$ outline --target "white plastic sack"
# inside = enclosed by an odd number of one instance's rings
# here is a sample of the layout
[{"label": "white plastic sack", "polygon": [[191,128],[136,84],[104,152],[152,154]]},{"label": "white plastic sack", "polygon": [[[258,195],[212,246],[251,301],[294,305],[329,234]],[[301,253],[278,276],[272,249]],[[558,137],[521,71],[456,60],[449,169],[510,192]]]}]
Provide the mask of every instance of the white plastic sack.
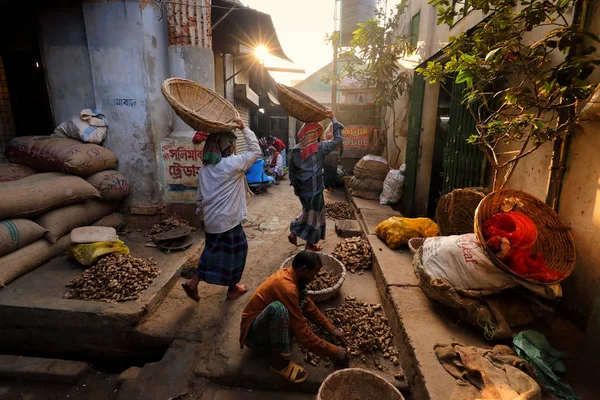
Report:
[{"label": "white plastic sack", "polygon": [[473,295],[487,295],[497,293],[509,288],[516,287],[516,283],[512,276],[499,269],[491,262],[478,242],[475,233],[462,235],[427,238],[423,245],[422,261],[424,270],[431,278],[440,279],[447,283],[452,287],[466,291]]},{"label": "white plastic sack", "polygon": [[108,127],[108,124],[103,114],[98,110],[84,109],[81,112],[79,117],[74,117],[69,120],[62,123],[53,131],[53,136],[62,137],[68,137],[79,140],[86,143],[100,144],[105,139]]},{"label": "white plastic sack", "polygon": [[384,182],[382,192],[380,196],[380,205],[388,205],[395,204],[399,202],[402,195],[404,182],[405,179],[402,173],[402,167],[405,167],[404,163],[400,170],[390,170],[387,175]]}]

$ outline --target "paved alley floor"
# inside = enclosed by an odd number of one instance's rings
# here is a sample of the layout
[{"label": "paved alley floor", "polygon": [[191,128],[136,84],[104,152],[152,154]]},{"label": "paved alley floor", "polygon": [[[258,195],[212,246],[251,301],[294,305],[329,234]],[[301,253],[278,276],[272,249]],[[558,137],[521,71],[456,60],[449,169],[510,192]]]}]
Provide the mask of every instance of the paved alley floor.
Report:
[{"label": "paved alley floor", "polygon": [[[249,252],[242,282],[250,287],[249,293],[235,301],[225,301],[226,288],[202,283],[199,288],[201,299],[199,303],[192,302],[186,295],[178,282],[155,312],[137,327],[140,334],[174,342],[161,361],[146,365],[123,381],[113,374],[94,373],[74,387],[56,386],[43,390],[32,385],[3,386],[0,380],[0,399],[21,399],[34,400],[47,398],[152,400],[183,399],[218,400],[235,399],[249,400],[260,399],[277,399],[306,400],[315,398],[314,394],[323,380],[334,369],[321,366],[309,369],[309,381],[302,385],[293,386],[269,371],[267,363],[247,349],[241,350],[239,344],[239,326],[242,311],[255,289],[289,257],[300,251],[302,247],[295,248],[287,240],[290,222],[300,212],[300,204],[287,180],[273,187],[266,192],[249,200],[248,219],[244,226],[249,243]],[[340,296],[325,306],[337,304],[348,294],[370,303],[381,303],[372,271],[366,271],[364,275],[348,274]],[[328,220],[327,238],[323,243],[324,253],[329,254],[341,240],[335,233],[335,222]],[[326,202],[346,201],[343,189],[326,195]],[[293,360],[303,363],[302,353],[296,348]],[[393,381],[393,375],[388,373],[387,378]]]}]

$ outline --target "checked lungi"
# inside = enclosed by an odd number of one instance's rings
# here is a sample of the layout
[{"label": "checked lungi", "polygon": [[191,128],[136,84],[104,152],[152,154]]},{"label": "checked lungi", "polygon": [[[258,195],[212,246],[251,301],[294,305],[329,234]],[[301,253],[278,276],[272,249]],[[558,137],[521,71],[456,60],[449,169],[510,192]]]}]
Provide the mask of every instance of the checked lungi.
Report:
[{"label": "checked lungi", "polygon": [[296,235],[309,243],[314,244],[318,243],[319,240],[324,240],[326,236],[326,221],[325,204],[323,192],[321,192],[312,197],[299,197],[302,206],[302,210],[298,217],[290,223],[290,231]]},{"label": "checked lungi", "polygon": [[291,354],[292,338],[292,332],[290,328],[289,313],[286,307],[280,301],[274,301],[267,306],[256,318],[251,324],[246,337],[246,345],[254,351],[265,352],[270,352],[274,351],[285,356]]},{"label": "checked lungi", "polygon": [[225,286],[232,286],[237,284],[240,280],[245,267],[248,250],[248,242],[241,224],[230,230],[219,234],[205,233],[205,246],[200,258],[197,271],[199,278],[207,283]]}]

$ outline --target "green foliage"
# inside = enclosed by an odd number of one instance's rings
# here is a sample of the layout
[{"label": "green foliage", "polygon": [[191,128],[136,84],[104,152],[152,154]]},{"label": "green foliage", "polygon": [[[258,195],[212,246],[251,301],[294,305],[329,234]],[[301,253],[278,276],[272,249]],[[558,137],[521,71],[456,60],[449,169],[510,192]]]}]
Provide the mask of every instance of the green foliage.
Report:
[{"label": "green foliage", "polygon": [[[355,31],[349,47],[342,49],[338,56],[343,65],[339,78],[332,74],[321,79],[328,84],[332,79],[351,78],[363,87],[375,89],[375,106],[390,107],[408,90],[410,82],[410,74],[399,65],[398,61],[413,51],[410,45],[410,37],[398,35],[399,21],[406,8],[406,0],[401,3],[400,2],[389,16],[381,9],[377,10],[374,18],[366,21]],[[339,33],[336,32],[325,39],[330,42],[335,43],[339,42]]]},{"label": "green foliage", "polygon": [[[596,66],[600,64],[594,45],[600,41],[597,36],[585,31],[582,26],[570,24],[574,0],[470,0],[469,5],[472,10],[483,12],[487,17],[469,32],[460,34],[445,48],[446,63],[430,62],[426,67],[417,70],[431,83],[442,82],[449,78],[466,85],[462,100],[471,112],[477,123],[477,133],[469,138],[469,142],[481,146],[495,170],[501,169],[529,154],[542,144],[569,133],[578,119],[577,105],[589,97],[593,85],[586,81]],[[452,26],[455,16],[463,11],[454,9],[450,0],[431,0],[430,3],[438,8],[438,23]],[[520,142],[523,149],[511,159],[500,163],[496,152],[498,143]]]}]

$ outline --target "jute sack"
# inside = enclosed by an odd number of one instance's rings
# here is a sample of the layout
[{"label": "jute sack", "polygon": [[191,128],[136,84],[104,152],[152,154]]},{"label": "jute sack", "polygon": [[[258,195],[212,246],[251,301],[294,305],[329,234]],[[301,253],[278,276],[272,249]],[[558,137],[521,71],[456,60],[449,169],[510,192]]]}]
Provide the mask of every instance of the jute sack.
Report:
[{"label": "jute sack", "polygon": [[0,163],[0,182],[5,182],[18,180],[23,178],[29,176],[36,174],[36,171],[31,168],[27,166],[13,163]]},{"label": "jute sack", "polygon": [[47,230],[29,219],[10,219],[6,220],[0,221],[0,256],[13,252],[41,238],[47,231]]},{"label": "jute sack", "polygon": [[118,232],[122,230],[125,226],[125,218],[123,214],[118,212],[113,213],[108,215],[93,223],[92,226],[100,226],[111,227],[115,228]]},{"label": "jute sack", "polygon": [[[60,255],[67,251],[71,245],[69,233],[60,238],[53,244],[44,239],[40,239],[11,253],[4,256],[0,257],[0,287],[4,286],[15,279],[33,270],[51,259]],[[103,222],[109,223],[117,220],[112,220],[108,219]]]},{"label": "jute sack", "polygon": [[103,201],[119,201],[128,195],[130,190],[130,185],[128,179],[122,174],[114,170],[107,170],[105,171],[98,172],[86,178],[86,181],[97,189]]},{"label": "jute sack", "polygon": [[371,200],[378,200],[380,196],[380,192],[376,191],[367,191],[359,190],[349,189],[349,193],[353,196]]},{"label": "jute sack", "polygon": [[383,180],[369,179],[370,178],[365,179],[361,179],[356,177],[352,177],[350,183],[350,188],[354,190],[361,191],[378,192],[380,195],[383,189],[384,182]]},{"label": "jute sack", "polygon": [[13,162],[26,165],[44,172],[63,172],[74,175],[86,177],[100,171],[116,168],[118,163],[116,155],[111,151],[101,146],[95,144],[83,143],[75,139],[45,136],[29,136],[15,138],[9,141],[6,147],[6,157]]},{"label": "jute sack", "polygon": [[355,164],[354,171],[354,176],[360,179],[374,179],[384,181],[389,171],[389,167],[387,161],[383,157],[371,155],[367,155],[362,158]]},{"label": "jute sack", "polygon": [[118,207],[116,203],[103,203],[96,200],[90,200],[83,203],[63,207],[49,212],[36,219],[37,223],[49,231],[43,236],[53,244],[62,236],[75,228],[89,225],[115,211]]},{"label": "jute sack", "polygon": [[0,201],[0,220],[11,218],[36,216],[53,209],[66,205],[83,201],[87,199],[100,197],[97,190],[83,179],[76,176],[65,175],[58,173],[44,173],[33,175],[16,181],[0,183],[0,193],[2,193],[2,201]]}]

